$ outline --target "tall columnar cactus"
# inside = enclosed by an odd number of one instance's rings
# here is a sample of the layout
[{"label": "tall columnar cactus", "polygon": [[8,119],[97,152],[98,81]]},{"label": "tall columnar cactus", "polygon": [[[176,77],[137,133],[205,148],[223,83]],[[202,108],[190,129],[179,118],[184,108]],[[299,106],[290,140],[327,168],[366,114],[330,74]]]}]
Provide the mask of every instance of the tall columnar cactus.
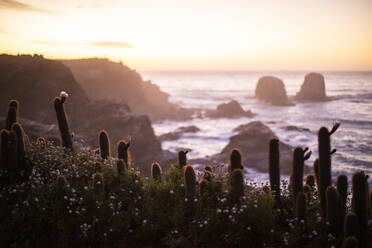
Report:
[{"label": "tall columnar cactus", "polygon": [[303,191],[303,181],[304,161],[307,160],[311,155],[311,151],[310,151],[305,155],[306,151],[307,152],[308,148],[304,149],[304,150],[300,147],[296,147],[293,154],[293,162],[292,166],[291,183],[293,195],[295,201],[298,193]]},{"label": "tall columnar cactus", "polygon": [[306,197],[307,202],[310,203],[310,202],[312,198],[312,187],[307,184],[306,183],[303,187],[303,191]]},{"label": "tall columnar cactus", "polygon": [[8,166],[8,170],[13,178],[18,174],[19,164],[19,158],[18,145],[18,141],[16,132],[12,131],[10,131],[9,136],[9,155]]},{"label": "tall columnar cactus", "polygon": [[57,177],[56,184],[56,193],[58,198],[61,199],[65,195],[66,191],[67,182],[66,178],[62,175],[60,175]]},{"label": "tall columnar cactus", "polygon": [[207,180],[203,179],[200,183],[199,189],[200,195],[202,198],[203,200],[205,197],[208,193],[208,186],[209,182]]},{"label": "tall columnar cactus", "polygon": [[182,168],[187,164],[187,156],[186,156],[188,152],[187,150],[180,150],[178,153],[178,164],[179,168],[183,169]]},{"label": "tall columnar cactus", "polygon": [[342,225],[343,217],[341,211],[341,204],[339,195],[335,187],[333,186],[329,186],[326,191],[327,207],[327,218],[331,226],[331,231],[334,235],[338,236],[341,234],[342,230]]},{"label": "tall columnar cactus", "polygon": [[69,128],[67,115],[64,107],[64,103],[66,99],[65,97],[55,97],[54,100],[54,106],[56,113],[59,128],[61,136],[62,146],[71,150],[73,150],[73,142],[71,133]]},{"label": "tall columnar cactus", "polygon": [[10,100],[9,103],[8,107],[8,111],[5,125],[6,129],[10,131],[13,123],[18,122],[18,116],[19,102],[16,100]]},{"label": "tall columnar cactus", "polygon": [[7,168],[8,163],[9,159],[9,136],[10,132],[8,130],[4,129],[2,129],[1,132],[1,166]]},{"label": "tall columnar cactus", "polygon": [[151,169],[151,177],[152,179],[157,181],[161,181],[162,173],[162,169],[159,163],[155,162],[153,164],[152,162]]},{"label": "tall columnar cactus", "polygon": [[230,160],[228,168],[229,172],[231,173],[236,169],[243,169],[242,162],[241,153],[239,149],[235,148],[231,150],[230,156]]},{"label": "tall columnar cactus", "polygon": [[359,230],[359,223],[358,218],[356,214],[352,212],[349,212],[345,215],[344,220],[344,237],[353,236],[358,236],[360,231]]},{"label": "tall columnar cactus", "polygon": [[206,165],[204,169],[206,171],[210,171],[208,172],[213,173],[213,171],[212,166],[208,165]]},{"label": "tall columnar cactus", "polygon": [[93,174],[93,187],[95,195],[98,196],[103,195],[104,191],[104,185],[103,174],[99,172],[97,172]]},{"label": "tall columnar cactus", "polygon": [[305,184],[309,185],[311,188],[312,189],[314,188],[315,184],[315,179],[314,175],[308,175],[305,180]]},{"label": "tall columnar cactus", "polygon": [[352,181],[352,210],[357,216],[360,229],[360,238],[359,236],[361,247],[366,247],[368,240],[368,214],[369,202],[368,197],[369,199],[368,181],[367,183],[368,176],[365,175],[363,171],[354,173]]},{"label": "tall columnar cactus", "polygon": [[14,124],[13,122],[11,129],[16,133],[17,137],[17,141],[18,157],[18,163],[20,166],[23,162],[23,161],[25,154],[25,147],[24,138],[25,134],[23,129],[20,123],[16,122]]},{"label": "tall columnar cactus", "polygon": [[191,202],[195,200],[194,199],[196,195],[196,177],[194,169],[191,165],[187,165],[185,166],[184,167],[184,182],[186,190],[186,197],[190,203]]},{"label": "tall columnar cactus", "polygon": [[337,151],[335,149],[331,151],[330,136],[337,130],[340,125],[339,123],[335,123],[331,131],[330,131],[325,127],[321,127],[318,132],[318,140],[319,162],[319,181],[320,185],[319,190],[320,196],[321,208],[324,215],[326,211],[326,190],[331,184],[331,155]]},{"label": "tall columnar cactus", "polygon": [[100,154],[101,158],[105,159],[109,159],[111,157],[110,146],[110,142],[108,134],[105,130],[100,130],[99,133],[99,140]]},{"label": "tall columnar cactus", "polygon": [[46,142],[47,143],[44,137],[38,137],[36,141],[36,142],[43,150],[46,146]]},{"label": "tall columnar cactus", "polygon": [[345,239],[343,243],[342,248],[359,248],[359,243],[356,237],[352,236],[350,236],[346,238]]},{"label": "tall columnar cactus", "polygon": [[204,170],[203,177],[203,179],[209,182],[212,181],[213,175],[210,171],[206,170]]},{"label": "tall columnar cactus", "polygon": [[306,221],[307,213],[307,206],[306,197],[304,193],[303,192],[299,192],[297,195],[296,202],[296,217],[300,223],[302,221],[300,220]]},{"label": "tall columnar cactus", "polygon": [[116,166],[117,168],[117,173],[121,175],[124,174],[127,169],[128,169],[127,165],[123,159],[118,159],[117,162]]},{"label": "tall columnar cactus", "polygon": [[232,201],[236,204],[239,204],[240,202],[240,198],[245,195],[244,194],[245,187],[244,180],[243,171],[240,169],[235,169],[232,171],[231,182],[231,197]]},{"label": "tall columnar cactus", "polygon": [[118,142],[117,149],[117,153],[118,159],[123,159],[127,165],[129,165],[130,157],[129,149],[130,145],[130,141],[128,142],[123,141],[125,140],[121,140]]},{"label": "tall columnar cactus", "polygon": [[346,175],[339,175],[337,181],[337,190],[340,196],[342,215],[344,216],[346,213],[346,208],[348,192],[348,179]]},{"label": "tall columnar cactus", "polygon": [[269,171],[271,190],[272,190],[275,197],[275,201],[277,205],[278,204],[280,200],[280,165],[279,161],[280,156],[279,149],[279,140],[275,138],[270,140],[269,147]]}]

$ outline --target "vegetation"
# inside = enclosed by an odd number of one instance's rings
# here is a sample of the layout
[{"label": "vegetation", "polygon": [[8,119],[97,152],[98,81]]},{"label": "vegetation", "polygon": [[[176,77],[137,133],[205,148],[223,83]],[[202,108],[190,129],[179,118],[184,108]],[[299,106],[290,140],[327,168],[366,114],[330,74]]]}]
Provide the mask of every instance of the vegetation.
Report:
[{"label": "vegetation", "polygon": [[[369,247],[368,235],[371,231],[367,226],[370,210],[370,197],[366,175],[361,172],[355,173],[353,181],[353,205],[347,195],[347,177],[338,180],[337,188],[329,184],[326,190],[326,212],[321,207],[320,194],[314,185],[314,178],[305,181],[309,184],[302,187],[303,177],[301,170],[304,160],[308,158],[307,150],[298,149],[298,158],[293,167],[300,167],[300,173],[293,173],[296,187],[290,187],[285,180],[280,182],[280,191],[276,186],[279,175],[276,168],[278,155],[277,148],[272,150],[272,186],[245,181],[241,163],[241,153],[235,149],[231,155],[230,167],[224,174],[214,174],[212,166],[206,166],[203,174],[199,177],[192,165],[187,165],[186,152],[181,153],[179,164],[171,166],[169,170],[163,172],[160,165],[156,163],[149,165],[150,178],[143,176],[133,164],[129,167],[124,155],[114,159],[105,148],[109,140],[99,138],[100,153],[89,149],[80,150],[76,147],[72,150],[65,146],[56,146],[40,138],[33,142],[18,142],[20,132],[27,137],[19,123],[15,122],[10,130],[1,130],[0,199],[0,243],[6,247],[196,247]],[[339,223],[344,223],[344,213],[346,212],[344,230]],[[108,137],[107,132],[101,131],[102,135]],[[129,155],[129,150],[125,149],[124,154]],[[320,184],[324,181],[320,175]]]}]

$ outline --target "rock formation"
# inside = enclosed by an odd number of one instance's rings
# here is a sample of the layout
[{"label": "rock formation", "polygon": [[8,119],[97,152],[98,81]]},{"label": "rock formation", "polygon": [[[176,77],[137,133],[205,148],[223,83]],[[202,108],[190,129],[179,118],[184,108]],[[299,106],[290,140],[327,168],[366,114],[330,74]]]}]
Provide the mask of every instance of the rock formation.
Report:
[{"label": "rock formation", "polygon": [[303,83],[300,90],[296,95],[295,98],[296,100],[305,101],[323,101],[327,100],[325,85],[324,77],[322,74],[313,72],[306,75]]},{"label": "rock formation", "polygon": [[260,78],[256,86],[255,95],[256,98],[267,102],[272,104],[273,105],[292,105],[287,96],[284,83],[281,79],[271,76],[265,76]]},{"label": "rock formation", "polygon": [[206,112],[206,116],[213,118],[227,118],[248,117],[252,117],[255,115],[250,111],[245,111],[241,106],[236,100],[233,100],[227,103],[223,103],[217,106],[216,110],[209,110]]}]

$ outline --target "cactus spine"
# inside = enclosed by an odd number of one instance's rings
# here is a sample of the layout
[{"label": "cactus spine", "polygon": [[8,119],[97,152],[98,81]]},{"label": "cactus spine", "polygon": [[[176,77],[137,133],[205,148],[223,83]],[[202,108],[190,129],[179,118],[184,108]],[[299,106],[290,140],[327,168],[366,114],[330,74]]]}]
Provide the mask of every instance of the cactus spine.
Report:
[{"label": "cactus spine", "polygon": [[162,171],[162,169],[160,165],[158,164],[160,163],[154,162],[151,166],[151,178],[156,181],[161,181]]},{"label": "cactus spine", "polygon": [[329,186],[326,191],[327,207],[327,218],[330,223],[331,227],[331,232],[337,236],[341,234],[342,228],[342,223],[343,217],[341,211],[341,205],[338,192],[334,186]]},{"label": "cactus spine", "polygon": [[61,136],[62,146],[71,150],[73,150],[73,145],[72,136],[69,129],[68,120],[64,105],[65,98],[63,97],[55,97],[54,100],[54,105],[57,117],[58,124]]},{"label": "cactus spine", "polygon": [[189,151],[181,150],[178,153],[178,164],[179,168],[183,169],[182,168],[187,164],[187,156],[186,156],[188,152]]},{"label": "cactus spine", "polygon": [[301,220],[306,221],[307,205],[306,201],[306,197],[304,193],[302,192],[298,192],[296,200],[296,216],[299,222],[301,222]]},{"label": "cactus spine", "polygon": [[339,123],[335,123],[330,133],[326,127],[321,127],[318,132],[318,140],[319,162],[319,181],[320,185],[319,190],[320,196],[321,208],[324,215],[326,212],[326,190],[331,184],[331,155],[337,150],[331,150],[330,140],[330,136],[337,130],[340,124]]},{"label": "cactus spine", "polygon": [[271,190],[272,190],[275,197],[276,206],[280,201],[280,165],[279,144],[279,140],[275,138],[270,140],[269,147],[269,171]]},{"label": "cactus spine", "polygon": [[130,157],[129,149],[130,145],[130,141],[128,142],[123,141],[125,140],[121,140],[118,142],[117,149],[117,153],[118,159],[123,159],[126,164],[129,165]]},{"label": "cactus spine", "polygon": [[345,238],[351,236],[357,236],[359,233],[359,225],[358,218],[356,214],[352,212],[350,212],[346,214],[344,218],[344,236]]},{"label": "cactus spine", "polygon": [[8,111],[5,125],[6,129],[10,131],[13,123],[18,122],[18,110],[19,102],[16,100],[10,100],[9,103],[8,107]]},{"label": "cactus spine", "polygon": [[352,191],[353,195],[352,198],[352,210],[357,216],[360,229],[360,234],[359,238],[361,247],[367,247],[368,239],[368,210],[369,206],[368,204],[369,200],[368,191],[368,181],[367,183],[368,176],[365,175],[363,171],[359,171],[361,172],[357,172],[353,175],[352,184]]},{"label": "cactus spine", "polygon": [[340,198],[342,209],[342,215],[343,217],[346,213],[346,207],[348,191],[348,180],[346,176],[344,175],[339,175],[337,181],[337,190],[340,196]]},{"label": "cactus spine", "polygon": [[100,154],[101,158],[105,159],[109,159],[111,155],[110,150],[110,143],[108,133],[104,130],[100,130],[99,133],[99,140]]},{"label": "cactus spine", "polygon": [[188,165],[184,166],[184,182],[186,190],[186,196],[189,202],[191,202],[194,200],[196,193],[196,177],[194,169],[191,165]]},{"label": "cactus spine", "polygon": [[229,172],[231,173],[236,169],[243,169],[242,163],[241,154],[240,150],[236,148],[233,148],[230,154],[230,160],[228,168]]},{"label": "cactus spine", "polygon": [[243,195],[244,197],[244,189],[245,187],[244,182],[244,178],[243,173],[241,169],[235,169],[232,171],[231,182],[231,196],[232,200],[235,204],[239,204],[240,203],[240,199]]}]

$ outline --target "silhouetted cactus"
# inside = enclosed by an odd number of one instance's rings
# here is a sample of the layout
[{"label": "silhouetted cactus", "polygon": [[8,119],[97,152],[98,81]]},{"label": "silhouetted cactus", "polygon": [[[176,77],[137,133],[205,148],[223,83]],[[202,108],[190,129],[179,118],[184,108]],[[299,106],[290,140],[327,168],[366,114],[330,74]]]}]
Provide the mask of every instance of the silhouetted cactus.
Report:
[{"label": "silhouetted cactus", "polygon": [[339,175],[337,181],[337,190],[340,196],[340,198],[342,209],[342,215],[344,216],[346,213],[346,208],[348,192],[348,178],[344,175]]},{"label": "silhouetted cactus", "polygon": [[339,123],[335,123],[330,133],[326,127],[321,127],[318,132],[318,140],[319,162],[319,180],[320,186],[319,188],[321,207],[324,215],[326,211],[326,190],[331,184],[331,155],[337,151],[335,149],[331,151],[330,136],[337,130],[340,125]]},{"label": "silhouetted cactus", "polygon": [[245,190],[243,171],[240,169],[235,169],[232,171],[231,182],[231,196],[233,203],[238,204],[240,203],[240,199],[243,195],[244,197],[244,188]]},{"label": "silhouetted cactus", "polygon": [[124,172],[128,169],[126,164],[124,160],[122,159],[118,159],[117,162],[116,166],[117,168],[117,173],[121,175],[125,173]]},{"label": "silhouetted cactus", "polygon": [[18,159],[18,164],[22,166],[23,162],[25,154],[25,150],[24,135],[24,131],[22,127],[18,122],[14,122],[11,127],[12,131],[13,131],[16,133],[17,137],[17,141]]},{"label": "silhouetted cactus", "polygon": [[204,169],[206,171],[210,171],[208,172],[213,173],[213,171],[212,166],[208,165],[206,165]]},{"label": "silhouetted cactus", "polygon": [[10,132],[8,130],[4,129],[2,129],[1,132],[1,163],[2,167],[3,167],[7,168],[9,159],[9,136]]},{"label": "silhouetted cactus", "polygon": [[275,138],[270,140],[269,147],[269,166],[270,186],[275,198],[276,205],[279,204],[280,200],[280,165],[279,140]]},{"label": "silhouetted cactus", "polygon": [[305,180],[305,184],[309,185],[311,188],[312,189],[314,188],[315,184],[315,179],[314,175],[308,175]]},{"label": "silhouetted cactus", "polygon": [[205,197],[208,193],[208,186],[209,182],[208,181],[203,179],[200,183],[199,189],[201,198],[202,197]]},{"label": "silhouetted cactus", "polygon": [[304,193],[302,192],[298,192],[296,200],[296,217],[300,223],[302,221],[300,220],[306,221],[307,213],[307,208],[306,197]]},{"label": "silhouetted cactus", "polygon": [[311,153],[311,151],[309,151],[305,156],[305,152],[307,152],[308,148],[304,149],[304,150],[300,147],[296,147],[293,154],[293,161],[291,175],[291,184],[294,200],[298,199],[296,198],[298,193],[303,191],[303,181],[304,161],[306,160],[310,157]]},{"label": "silhouetted cactus", "polygon": [[313,166],[315,177],[315,179],[317,187],[318,193],[320,190],[320,179],[319,164],[319,160],[317,157],[314,161]]},{"label": "silhouetted cactus", "polygon": [[349,212],[345,215],[344,220],[344,237],[353,236],[358,236],[360,231],[359,230],[359,223],[358,218],[356,214],[352,212]]},{"label": "silhouetted cactus", "polygon": [[203,179],[208,181],[209,182],[212,180],[213,176],[214,175],[210,172],[211,171],[205,170],[203,174]]},{"label": "silhouetted cactus", "polygon": [[312,194],[312,187],[307,184],[306,183],[303,187],[303,191],[306,197],[307,202],[309,203],[311,201],[312,197],[311,198]]},{"label": "silhouetted cactus", "polygon": [[357,215],[360,231],[360,236],[356,236],[359,238],[361,248],[362,247],[367,247],[368,239],[368,216],[369,200],[368,181],[367,183],[368,176],[365,175],[363,171],[354,173],[352,180],[352,194],[353,192],[352,201],[352,211]]},{"label": "silhouetted cactus", "polygon": [[103,174],[99,172],[95,172],[93,176],[93,186],[94,192],[96,196],[102,195],[104,192],[104,185]]},{"label": "silhouetted cactus", "polygon": [[18,145],[18,141],[16,132],[12,131],[10,131],[9,136],[9,152],[8,171],[9,171],[14,175],[16,175],[18,171],[19,167],[19,163],[18,165],[19,160]]},{"label": "silhouetted cactus", "polygon": [[342,248],[357,248],[359,247],[359,243],[356,237],[352,236],[350,236],[345,239],[343,245],[342,243]]},{"label": "silhouetted cactus", "polygon": [[191,202],[195,200],[194,199],[196,194],[196,177],[194,169],[191,165],[187,165],[185,166],[184,167],[184,181],[186,192],[186,197],[190,203]]},{"label": "silhouetted cactus", "polygon": [[242,163],[241,154],[240,150],[236,148],[233,148],[230,154],[230,160],[228,168],[229,172],[231,173],[236,169],[243,169]]},{"label": "silhouetted cactus", "polygon": [[64,105],[65,98],[58,97],[54,97],[54,106],[56,113],[59,128],[61,136],[62,146],[71,150],[73,150],[73,143],[72,136],[69,129],[68,120]]},{"label": "silhouetted cactus", "polygon": [[327,207],[327,218],[330,224],[331,229],[331,233],[333,233],[336,237],[340,235],[342,231],[342,228],[343,216],[341,212],[341,203],[339,198],[339,194],[334,186],[329,186],[326,191]]},{"label": "silhouetted cactus", "polygon": [[58,175],[57,177],[56,184],[56,192],[58,199],[62,199],[63,197],[66,193],[66,188],[67,182],[66,178],[62,175]]},{"label": "silhouetted cactus", "polygon": [[9,101],[7,117],[5,123],[5,128],[10,131],[13,123],[18,122],[18,116],[19,102],[16,100],[11,100]]},{"label": "silhouetted cactus", "polygon": [[109,159],[111,155],[110,148],[110,143],[108,133],[104,130],[100,130],[99,133],[99,140],[100,154],[101,158],[105,159]]},{"label": "silhouetted cactus", "polygon": [[187,156],[186,156],[188,152],[189,151],[181,150],[178,153],[178,164],[179,168],[183,169],[182,168],[187,164]]},{"label": "silhouetted cactus", "polygon": [[44,137],[38,137],[36,141],[36,142],[43,150],[46,146],[46,142],[47,143]]},{"label": "silhouetted cactus", "polygon": [[160,165],[158,164],[160,163],[155,162],[153,164],[152,162],[151,169],[151,178],[157,181],[160,181],[162,176],[162,169]]},{"label": "silhouetted cactus", "polygon": [[127,165],[129,165],[130,157],[129,149],[130,145],[130,141],[128,142],[123,141],[125,140],[121,140],[118,142],[117,149],[117,153],[118,159],[123,159]]}]

